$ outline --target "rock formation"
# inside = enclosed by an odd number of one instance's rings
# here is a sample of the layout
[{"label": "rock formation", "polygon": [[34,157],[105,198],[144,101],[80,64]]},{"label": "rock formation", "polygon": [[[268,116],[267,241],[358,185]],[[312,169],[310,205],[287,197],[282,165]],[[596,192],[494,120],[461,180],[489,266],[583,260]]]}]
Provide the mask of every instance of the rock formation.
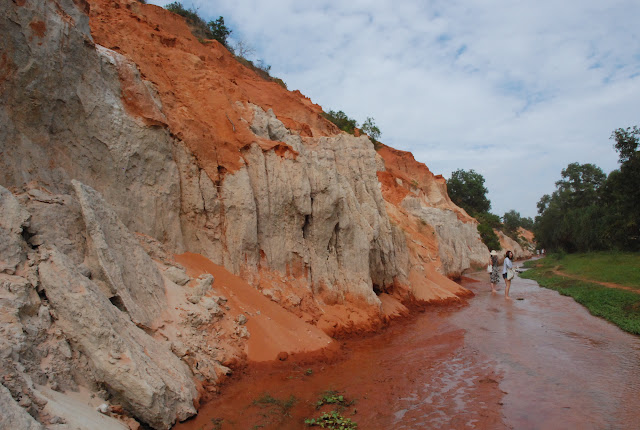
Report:
[{"label": "rock formation", "polygon": [[153,428],[167,428],[195,413],[198,404],[234,366],[246,360],[264,361],[333,345],[332,334],[375,329],[395,317],[408,314],[408,303],[455,301],[469,293],[448,278],[485,264],[488,251],[480,241],[475,221],[448,199],[445,181],[407,153],[384,147],[377,152],[367,137],[344,134],[321,116],[322,109],[298,92],[291,92],[243,67],[219,42],[197,41],[181,18],[161,8],[131,0],[7,0],[0,5],[0,32],[4,44],[0,59],[0,349],[0,399],[7,422],[29,429],[62,421],[45,403],[62,404],[76,389],[93,392],[92,407],[105,402]]}]

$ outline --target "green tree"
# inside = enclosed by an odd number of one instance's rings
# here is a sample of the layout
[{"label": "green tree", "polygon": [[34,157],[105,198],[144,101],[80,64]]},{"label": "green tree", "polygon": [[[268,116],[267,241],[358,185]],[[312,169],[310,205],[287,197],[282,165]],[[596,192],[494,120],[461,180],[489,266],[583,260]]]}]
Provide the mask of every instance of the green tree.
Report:
[{"label": "green tree", "polygon": [[447,182],[447,192],[452,201],[478,220],[479,223],[477,229],[482,241],[488,248],[497,250],[501,249],[499,239],[494,230],[500,228],[500,217],[489,212],[491,205],[486,195],[488,191],[484,184],[484,177],[473,170],[466,171],[462,169],[458,169],[452,173],[451,177]]},{"label": "green tree", "polygon": [[636,126],[625,128],[619,128],[613,131],[610,139],[612,139],[616,142],[614,146],[619,155],[619,161],[622,165],[631,159],[637,157],[638,149],[638,145],[640,142],[640,128]]},{"label": "green tree", "polygon": [[496,234],[494,230],[489,225],[480,223],[477,228],[479,234],[483,243],[491,250],[495,250],[500,251],[501,247],[499,240],[499,238]]},{"label": "green tree", "polygon": [[598,190],[605,181],[607,177],[600,168],[592,164],[586,164],[572,163],[560,172],[562,179],[556,182],[557,192],[563,195],[564,203],[568,205],[567,207],[585,207],[594,203],[598,197]]},{"label": "green tree", "polygon": [[474,216],[480,223],[485,224],[489,226],[493,229],[502,229],[502,224],[499,216],[489,212],[482,212],[484,213],[479,213]]},{"label": "green tree", "polygon": [[499,238],[493,229],[500,229],[501,227],[500,217],[494,214],[487,212],[475,214],[475,217],[479,224],[478,223],[477,229],[483,243],[491,250],[500,250],[501,248]]},{"label": "green tree", "polygon": [[227,40],[228,36],[233,32],[225,25],[223,16],[219,16],[218,20],[211,21],[207,24],[209,28],[211,33],[211,37],[219,42],[226,47],[229,47]]},{"label": "green tree", "polygon": [[522,224],[522,219],[520,213],[514,210],[509,210],[511,211],[505,213],[502,218],[503,220],[503,232],[508,236],[517,241],[518,233],[518,229]]},{"label": "green tree", "polygon": [[176,1],[165,5],[165,9],[184,17],[193,35],[200,39],[213,39],[217,40],[222,44],[229,49],[231,49],[227,41],[227,37],[231,34],[232,30],[225,26],[224,19],[221,15],[217,20],[206,23],[199,15],[197,9],[193,8],[188,9],[180,2]]},{"label": "green tree", "polygon": [[374,119],[370,117],[367,117],[361,128],[363,132],[370,136],[369,137],[375,141],[379,139],[381,134],[380,130],[376,125]]},{"label": "green tree", "polygon": [[458,169],[452,173],[451,177],[447,182],[447,191],[449,196],[454,203],[467,211],[472,217],[479,213],[488,212],[491,206],[490,200],[486,196],[488,191],[484,184],[485,181],[483,176],[472,169],[468,171],[462,169]]},{"label": "green tree", "polygon": [[606,230],[603,218],[604,214],[602,206],[602,188],[606,180],[606,176],[599,167],[592,164],[571,163],[561,171],[561,179],[556,182],[556,190],[550,195],[544,195],[537,204],[539,216],[535,218],[534,231],[539,245],[550,250],[562,250],[570,252],[581,251],[588,251],[606,248]]},{"label": "green tree", "polygon": [[611,138],[615,140],[615,148],[619,155],[620,169],[612,171],[603,187],[602,198],[607,210],[603,220],[609,227],[606,238],[612,246],[622,249],[632,251],[640,250],[640,158],[639,154],[640,129],[636,126],[625,129],[619,128],[613,132]]}]

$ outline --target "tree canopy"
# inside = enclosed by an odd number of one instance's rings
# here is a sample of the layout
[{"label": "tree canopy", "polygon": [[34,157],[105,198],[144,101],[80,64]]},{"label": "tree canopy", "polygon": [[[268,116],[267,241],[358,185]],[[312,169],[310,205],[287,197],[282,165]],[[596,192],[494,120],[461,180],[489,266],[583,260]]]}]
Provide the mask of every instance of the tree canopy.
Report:
[{"label": "tree canopy", "polygon": [[640,129],[635,126],[624,129],[620,128],[612,132],[611,139],[615,140],[614,146],[619,155],[620,169],[612,171],[608,176],[598,167],[592,164],[571,163],[561,171],[561,179],[556,182],[556,190],[550,195],[544,195],[537,204],[538,212],[534,227],[536,238],[540,246],[554,250],[562,250],[570,252],[607,249],[636,250],[640,249],[640,158],[638,154],[638,145],[640,141]]},{"label": "tree canopy", "polygon": [[640,141],[640,128],[637,126],[625,128],[627,129],[620,128],[613,131],[611,137],[616,142],[614,146],[619,155],[619,162],[623,164],[629,161],[633,158],[637,157],[638,149],[638,145]]},{"label": "tree canopy", "polygon": [[451,177],[447,182],[447,191],[449,196],[454,203],[467,211],[471,216],[475,216],[476,214],[488,212],[492,206],[486,195],[488,191],[484,184],[485,181],[483,176],[472,169],[468,171],[462,169],[458,169],[452,173]]},{"label": "tree canopy", "polygon": [[376,126],[374,119],[370,117],[367,117],[361,128],[363,132],[364,132],[369,135],[369,137],[375,141],[377,141],[380,137],[381,133],[380,129]]},{"label": "tree canopy", "polygon": [[518,240],[518,229],[521,227],[530,230],[533,228],[534,221],[530,218],[521,217],[520,213],[514,210],[510,210],[504,214],[502,218],[503,222],[503,232],[508,236],[514,239],[514,240]]},{"label": "tree canopy", "polygon": [[226,25],[225,27],[224,19],[221,15],[217,20],[208,22],[208,26],[210,30],[212,38],[218,41],[225,46],[229,47],[227,40],[228,36],[233,32]]},{"label": "tree canopy", "polygon": [[488,191],[484,184],[485,181],[483,176],[473,170],[465,171],[467,170],[459,169],[452,173],[451,177],[447,182],[447,192],[452,201],[478,220],[479,223],[477,228],[482,241],[488,248],[497,250],[501,249],[498,237],[493,230],[501,227],[500,218],[489,212],[491,205],[486,195]]}]

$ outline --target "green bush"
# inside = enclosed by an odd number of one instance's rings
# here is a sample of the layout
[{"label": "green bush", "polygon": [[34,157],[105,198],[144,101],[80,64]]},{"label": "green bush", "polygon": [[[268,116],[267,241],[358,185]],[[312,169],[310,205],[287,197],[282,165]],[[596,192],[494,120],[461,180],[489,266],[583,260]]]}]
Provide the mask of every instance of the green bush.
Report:
[{"label": "green bush", "polygon": [[305,423],[309,426],[318,426],[324,428],[331,429],[348,430],[357,429],[358,427],[357,423],[353,422],[351,419],[343,417],[338,411],[333,411],[329,413],[324,413],[318,418],[305,419]]},{"label": "green bush", "polygon": [[380,149],[382,145],[379,141],[381,135],[381,131],[376,125],[374,119],[368,116],[362,126],[362,131],[368,135],[371,142],[376,150]]},{"label": "green bush", "polygon": [[501,247],[498,236],[495,233],[492,227],[488,224],[480,223],[477,227],[479,233],[482,241],[490,250],[494,250],[499,251]]},{"label": "green bush", "polygon": [[262,60],[258,60],[257,64],[254,64],[254,62],[243,57],[236,55],[236,60],[245,66],[249,68],[258,74],[261,78],[265,80],[274,82],[286,89],[287,89],[287,85],[282,79],[270,76],[271,65],[265,64]]},{"label": "green bush", "polygon": [[225,26],[223,17],[221,16],[215,21],[206,22],[198,15],[197,10],[193,8],[189,9],[186,8],[178,1],[165,5],[165,9],[184,17],[191,30],[192,34],[200,40],[209,39],[215,39],[226,47],[229,48],[227,37],[231,34],[232,30]]},{"label": "green bush", "polygon": [[343,111],[336,111],[331,110],[328,112],[323,112],[322,115],[327,119],[336,125],[340,129],[346,132],[351,134],[355,134],[355,130],[358,126],[357,121],[353,119],[348,117]]}]

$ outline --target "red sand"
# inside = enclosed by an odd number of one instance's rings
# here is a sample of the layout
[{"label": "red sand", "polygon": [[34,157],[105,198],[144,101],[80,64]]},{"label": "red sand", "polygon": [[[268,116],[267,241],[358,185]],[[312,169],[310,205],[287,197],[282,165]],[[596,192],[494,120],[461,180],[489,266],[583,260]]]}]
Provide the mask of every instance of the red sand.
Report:
[{"label": "red sand", "polygon": [[240,278],[232,274],[222,267],[213,263],[202,255],[190,253],[175,256],[176,261],[184,266],[191,277],[197,277],[204,273],[212,274],[215,278],[213,289],[217,295],[225,296],[228,300],[227,305],[232,309],[228,311],[234,318],[243,312],[248,319],[246,325],[250,333],[246,350],[248,360],[257,362],[275,360],[280,353],[294,354],[314,351],[333,346],[334,341],[318,328],[305,322],[270,300]]}]

